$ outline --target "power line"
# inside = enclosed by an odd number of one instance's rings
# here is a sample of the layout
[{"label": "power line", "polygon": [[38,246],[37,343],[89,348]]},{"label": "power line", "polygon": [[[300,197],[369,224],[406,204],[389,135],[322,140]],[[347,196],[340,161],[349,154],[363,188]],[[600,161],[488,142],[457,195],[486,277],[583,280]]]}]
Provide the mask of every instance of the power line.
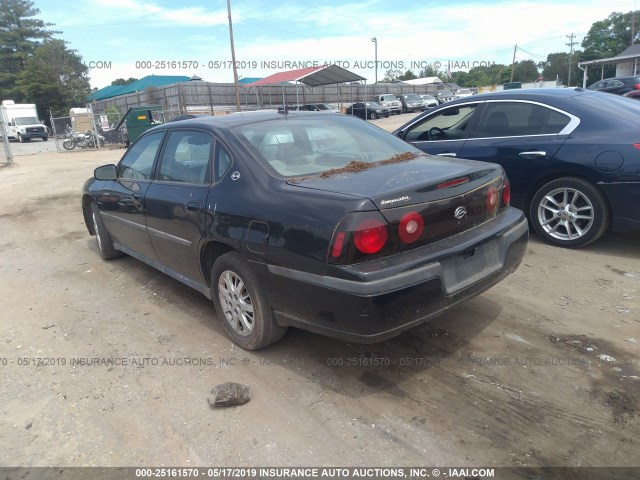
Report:
[{"label": "power line", "polygon": [[518,50],[522,51],[522,52],[534,57],[547,60],[546,59],[547,57],[545,56],[534,54],[523,49],[524,48],[518,47]]}]

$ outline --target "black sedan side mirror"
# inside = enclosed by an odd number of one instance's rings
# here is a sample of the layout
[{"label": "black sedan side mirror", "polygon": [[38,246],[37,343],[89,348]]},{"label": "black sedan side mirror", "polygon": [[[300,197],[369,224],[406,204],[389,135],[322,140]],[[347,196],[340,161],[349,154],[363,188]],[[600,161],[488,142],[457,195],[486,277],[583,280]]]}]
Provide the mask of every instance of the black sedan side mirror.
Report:
[{"label": "black sedan side mirror", "polygon": [[94,178],[97,180],[117,180],[117,174],[116,165],[110,164],[99,167],[94,170]]},{"label": "black sedan side mirror", "polygon": [[395,135],[396,136],[404,140],[405,138],[405,132],[400,130],[394,133]]}]

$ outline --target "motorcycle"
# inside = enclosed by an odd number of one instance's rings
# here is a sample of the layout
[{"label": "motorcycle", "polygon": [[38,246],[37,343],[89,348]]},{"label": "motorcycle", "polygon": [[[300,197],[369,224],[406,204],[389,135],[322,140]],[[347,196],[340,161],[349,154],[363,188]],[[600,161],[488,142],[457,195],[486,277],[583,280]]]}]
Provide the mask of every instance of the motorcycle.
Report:
[{"label": "motorcycle", "polygon": [[92,131],[88,130],[83,133],[73,131],[70,127],[67,127],[67,134],[62,146],[67,150],[72,150],[77,147],[82,149],[87,148],[96,148],[97,145],[104,146],[105,140],[103,136],[99,134],[96,136]]}]

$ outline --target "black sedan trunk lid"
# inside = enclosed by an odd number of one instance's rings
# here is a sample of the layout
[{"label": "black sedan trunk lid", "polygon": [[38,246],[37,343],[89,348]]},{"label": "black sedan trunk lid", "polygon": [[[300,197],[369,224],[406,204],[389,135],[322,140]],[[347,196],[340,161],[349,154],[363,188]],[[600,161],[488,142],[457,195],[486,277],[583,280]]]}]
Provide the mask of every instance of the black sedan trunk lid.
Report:
[{"label": "black sedan trunk lid", "polygon": [[360,196],[368,198],[381,210],[402,206],[421,204],[461,195],[491,181],[502,174],[502,168],[496,164],[455,159],[446,159],[425,155],[414,159],[385,164],[364,164],[364,162],[353,162],[345,168],[330,170],[321,175],[302,179],[291,179],[288,183],[295,186]]},{"label": "black sedan trunk lid", "polygon": [[[370,199],[380,212],[389,226],[396,252],[420,246],[475,227],[494,217],[504,205],[502,193],[506,183],[502,168],[498,165],[472,161],[425,156],[411,160],[385,164],[374,164],[368,167],[358,164],[364,170],[354,171],[355,166],[327,172],[320,176],[289,181],[290,185],[364,197]],[[420,229],[416,237],[412,237],[411,219],[417,220]]]}]

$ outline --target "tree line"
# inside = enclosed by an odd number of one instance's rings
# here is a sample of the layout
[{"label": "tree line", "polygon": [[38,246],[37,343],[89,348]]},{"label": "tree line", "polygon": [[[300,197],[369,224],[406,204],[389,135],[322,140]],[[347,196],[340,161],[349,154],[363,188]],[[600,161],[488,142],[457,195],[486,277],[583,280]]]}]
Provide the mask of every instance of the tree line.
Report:
[{"label": "tree line", "polygon": [[[0,5],[0,99],[11,99],[19,103],[35,103],[43,116],[50,112],[55,116],[68,115],[69,108],[84,106],[91,90],[89,80],[88,69],[77,51],[69,48],[67,42],[54,36],[63,33],[52,29],[54,25],[37,18],[40,12],[31,0],[1,0]],[[569,69],[571,63],[571,85],[582,85],[582,71],[577,68],[577,62],[616,56],[640,38],[637,27],[632,26],[632,13],[614,12],[605,19],[594,23],[581,44],[582,49],[572,53],[570,62],[568,52],[549,53],[545,61],[521,60],[512,65],[497,64],[473,68],[468,71],[445,72],[425,69],[417,73],[388,70],[383,81],[404,80],[421,77],[437,76],[444,80],[466,87],[506,83],[512,80],[513,67],[513,82],[533,82],[542,75],[545,80],[559,80],[566,84],[569,77]],[[604,77],[615,76],[615,66],[605,67]],[[113,84],[122,85],[134,80],[115,79]],[[592,83],[597,78],[591,78],[588,83]],[[639,17],[638,11],[633,18]]]},{"label": "tree line", "polygon": [[[387,82],[437,76],[444,81],[458,84],[462,87],[472,87],[504,84],[512,81],[526,83],[535,81],[541,77],[545,80],[559,80],[562,84],[570,86],[582,86],[583,72],[578,66],[578,62],[615,57],[640,39],[637,25],[640,12],[636,11],[634,16],[632,12],[625,13],[613,12],[606,19],[593,23],[589,31],[581,43],[582,50],[576,50],[571,54],[567,52],[548,53],[546,60],[536,62],[532,60],[524,60],[516,62],[512,65],[497,64],[476,67],[466,71],[456,71],[450,72],[428,68],[416,73],[410,70],[403,72],[396,70],[386,70],[383,82]],[[615,77],[615,65],[604,66],[603,78]],[[596,79],[592,70],[587,86],[600,78],[600,73]],[[632,28],[632,22],[637,23]]]}]

